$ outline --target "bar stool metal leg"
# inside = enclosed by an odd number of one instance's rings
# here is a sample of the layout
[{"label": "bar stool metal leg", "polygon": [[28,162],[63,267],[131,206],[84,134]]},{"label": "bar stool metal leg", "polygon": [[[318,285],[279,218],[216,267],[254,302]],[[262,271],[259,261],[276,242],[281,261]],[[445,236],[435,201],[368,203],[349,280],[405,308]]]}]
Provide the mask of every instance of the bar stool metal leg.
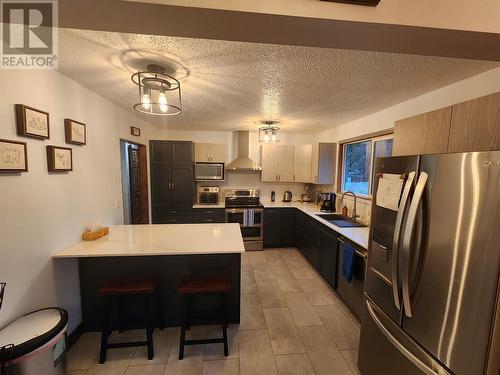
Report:
[{"label": "bar stool metal leg", "polygon": [[105,296],[104,307],[103,325],[101,339],[100,356],[99,363],[102,364],[106,361],[106,358],[108,342],[110,319],[110,305],[111,303],[110,298],[111,298],[109,295]]},{"label": "bar stool metal leg", "polygon": [[183,309],[183,321],[182,321],[180,338],[179,347],[179,360],[182,360],[184,355],[184,351],[185,335],[187,320],[187,308],[186,303],[187,297],[185,294],[183,297],[182,311]]},{"label": "bar stool metal leg", "polygon": [[148,293],[145,297],[145,301],[146,323],[146,338],[147,344],[148,360],[152,360],[154,356],[154,351],[152,334],[153,334],[152,310],[152,295]]},{"label": "bar stool metal leg", "polygon": [[228,346],[227,329],[228,325],[227,312],[227,293],[223,293],[223,302],[222,306],[223,310],[223,320],[222,324],[223,328],[223,336],[224,352],[224,356],[228,357]]}]

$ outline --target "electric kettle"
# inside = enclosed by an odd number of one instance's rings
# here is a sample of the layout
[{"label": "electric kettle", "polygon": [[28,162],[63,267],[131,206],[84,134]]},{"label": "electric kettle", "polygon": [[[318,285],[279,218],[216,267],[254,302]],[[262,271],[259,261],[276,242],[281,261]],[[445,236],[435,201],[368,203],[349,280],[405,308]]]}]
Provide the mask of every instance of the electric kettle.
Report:
[{"label": "electric kettle", "polygon": [[285,191],[284,194],[283,198],[283,202],[291,202],[292,200],[292,193],[289,191]]}]

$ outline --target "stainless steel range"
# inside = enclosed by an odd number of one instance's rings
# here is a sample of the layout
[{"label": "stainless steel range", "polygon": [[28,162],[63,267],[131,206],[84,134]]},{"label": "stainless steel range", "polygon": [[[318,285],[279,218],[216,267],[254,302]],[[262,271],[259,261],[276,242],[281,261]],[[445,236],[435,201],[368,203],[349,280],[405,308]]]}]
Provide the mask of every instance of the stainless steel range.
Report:
[{"label": "stainless steel range", "polygon": [[239,223],[246,250],[263,250],[263,206],[259,200],[259,191],[254,189],[231,189],[225,191],[226,223]]}]

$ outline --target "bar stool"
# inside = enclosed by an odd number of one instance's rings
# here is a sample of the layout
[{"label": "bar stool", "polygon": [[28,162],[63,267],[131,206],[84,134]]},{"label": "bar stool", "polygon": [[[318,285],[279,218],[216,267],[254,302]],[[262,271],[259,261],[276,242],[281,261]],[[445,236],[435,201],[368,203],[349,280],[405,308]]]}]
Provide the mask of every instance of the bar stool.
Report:
[{"label": "bar stool", "polygon": [[[227,329],[228,325],[227,310],[227,303],[228,293],[231,289],[230,281],[227,275],[211,275],[207,276],[187,276],[183,278],[176,291],[183,296],[183,309],[184,313],[183,318],[183,323],[181,329],[179,352],[179,360],[183,359],[185,345],[192,345],[216,343],[224,343],[224,355],[228,357],[228,350]],[[222,298],[221,308],[217,316],[215,324],[222,324],[223,332],[223,337],[221,338],[190,340],[185,340],[185,332],[189,329],[192,324],[192,309],[191,298],[195,295],[220,295]]]},{"label": "bar stool", "polygon": [[[103,295],[105,299],[104,306],[104,319],[101,340],[100,356],[99,363],[101,364],[106,361],[107,349],[118,348],[141,346],[147,346],[148,358],[150,361],[154,356],[154,351],[152,335],[154,330],[152,309],[153,299],[153,295],[156,294],[157,299],[160,330],[163,329],[163,317],[161,297],[159,291],[158,280],[152,279],[118,279],[107,282],[99,291],[99,294]],[[144,299],[144,314],[146,325],[146,341],[141,341],[114,343],[108,343],[108,339],[112,331],[111,310],[113,300],[118,300],[119,304],[119,309],[120,325],[119,332],[125,331],[125,313],[126,307],[123,302],[124,298],[129,296],[142,296]]]}]

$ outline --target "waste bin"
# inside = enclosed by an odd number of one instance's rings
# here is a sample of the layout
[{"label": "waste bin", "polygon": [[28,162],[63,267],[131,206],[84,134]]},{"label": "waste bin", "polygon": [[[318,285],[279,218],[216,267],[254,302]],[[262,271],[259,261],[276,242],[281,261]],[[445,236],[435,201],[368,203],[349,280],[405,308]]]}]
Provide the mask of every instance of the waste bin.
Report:
[{"label": "waste bin", "polygon": [[66,375],[66,335],[68,315],[64,309],[56,308],[47,308],[32,312],[21,317],[10,324],[0,331],[0,348],[1,375]]}]

